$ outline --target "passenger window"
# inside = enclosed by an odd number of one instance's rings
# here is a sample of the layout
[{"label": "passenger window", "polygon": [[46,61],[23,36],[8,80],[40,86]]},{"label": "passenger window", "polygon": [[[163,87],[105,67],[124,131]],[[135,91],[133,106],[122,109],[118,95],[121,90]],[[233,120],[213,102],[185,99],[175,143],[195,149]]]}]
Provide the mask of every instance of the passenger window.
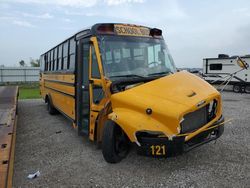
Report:
[{"label": "passenger window", "polygon": [[58,68],[56,69],[61,70],[62,68],[62,45],[60,45],[58,49]]},{"label": "passenger window", "polygon": [[55,59],[56,53],[55,49],[51,52],[53,52],[52,61],[53,62],[52,65],[52,69],[54,72],[55,68]]},{"label": "passenger window", "polygon": [[40,58],[40,70],[43,71],[44,71],[45,66],[44,61],[44,56],[43,54]]},{"label": "passenger window", "polygon": [[76,45],[75,47],[76,44],[73,38],[72,40],[71,38],[70,42],[69,57],[69,68],[68,66],[69,69],[74,71],[75,67],[75,55]]},{"label": "passenger window", "polygon": [[51,65],[51,69],[49,70],[53,71],[54,61],[53,63],[53,58],[54,50],[52,50],[50,54],[51,54],[51,59],[50,57]]},{"label": "passenger window", "polygon": [[95,50],[93,45],[91,45],[91,50],[92,54],[91,55],[92,59],[92,63],[91,72],[92,78],[101,78],[99,69],[97,60]]},{"label": "passenger window", "polygon": [[48,68],[47,55],[46,53],[44,57],[45,59],[44,58],[45,62],[45,70],[46,72]]},{"label": "passenger window", "polygon": [[58,48],[55,48],[54,53],[54,70],[58,70],[58,63],[57,59],[58,53]]},{"label": "passenger window", "polygon": [[74,71],[75,67],[75,54],[71,54],[70,57],[69,62],[70,60],[70,65],[69,69]]},{"label": "passenger window", "polygon": [[63,46],[63,62],[62,69],[65,70],[68,68],[68,41],[64,43]]},{"label": "passenger window", "polygon": [[51,52],[49,52],[48,61],[48,69],[50,72],[51,68]]}]

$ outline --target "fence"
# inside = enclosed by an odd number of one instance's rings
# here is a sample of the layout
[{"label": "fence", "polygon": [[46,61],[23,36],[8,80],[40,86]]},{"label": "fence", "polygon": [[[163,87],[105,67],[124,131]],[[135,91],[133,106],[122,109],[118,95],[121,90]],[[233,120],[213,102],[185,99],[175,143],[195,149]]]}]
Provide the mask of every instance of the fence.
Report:
[{"label": "fence", "polygon": [[0,67],[0,83],[18,82],[38,82],[39,80],[39,75],[40,67]]}]

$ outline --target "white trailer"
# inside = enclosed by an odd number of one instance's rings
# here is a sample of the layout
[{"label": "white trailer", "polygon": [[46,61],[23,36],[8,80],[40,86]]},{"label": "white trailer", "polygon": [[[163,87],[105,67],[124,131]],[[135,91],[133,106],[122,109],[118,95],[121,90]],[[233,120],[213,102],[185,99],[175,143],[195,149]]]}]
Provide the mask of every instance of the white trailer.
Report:
[{"label": "white trailer", "polygon": [[[243,92],[250,93],[250,69],[244,69],[237,64],[237,57],[240,57],[239,56],[233,56],[229,57],[228,55],[224,54],[220,54],[219,53],[218,58],[204,58],[203,61],[203,78],[210,83],[215,84],[219,84],[228,82],[229,85],[233,85],[233,91],[236,92]],[[240,56],[243,61],[249,65],[250,65],[250,55],[245,55],[247,56]]]}]

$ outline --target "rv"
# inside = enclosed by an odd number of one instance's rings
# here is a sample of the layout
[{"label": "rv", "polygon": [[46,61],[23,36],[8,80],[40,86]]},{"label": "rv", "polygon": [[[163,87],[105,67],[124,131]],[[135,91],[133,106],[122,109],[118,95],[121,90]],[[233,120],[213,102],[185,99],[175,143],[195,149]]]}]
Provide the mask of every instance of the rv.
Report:
[{"label": "rv", "polygon": [[203,61],[203,78],[208,82],[214,84],[228,83],[228,84],[233,86],[233,91],[238,93],[239,92],[243,92],[250,93],[250,69],[245,69],[241,67],[237,64],[237,61],[238,57],[243,60],[246,64],[250,65],[250,55],[241,56],[233,56],[229,57],[228,55],[224,54],[220,54],[219,53],[218,58],[204,58]]}]

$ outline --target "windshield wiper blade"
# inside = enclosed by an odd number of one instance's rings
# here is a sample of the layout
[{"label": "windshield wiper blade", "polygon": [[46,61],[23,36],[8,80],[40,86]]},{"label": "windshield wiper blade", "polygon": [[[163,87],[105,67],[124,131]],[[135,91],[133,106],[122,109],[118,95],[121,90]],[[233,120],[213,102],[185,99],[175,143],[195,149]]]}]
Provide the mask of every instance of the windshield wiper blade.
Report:
[{"label": "windshield wiper blade", "polygon": [[119,75],[113,76],[109,76],[109,78],[123,77],[127,77],[127,78],[131,77],[144,78],[146,77],[143,76],[134,74],[130,74],[128,75]]},{"label": "windshield wiper blade", "polygon": [[163,71],[165,72],[161,72],[148,74],[148,76],[160,75],[171,74],[169,73],[173,74],[173,72],[169,71]]}]

